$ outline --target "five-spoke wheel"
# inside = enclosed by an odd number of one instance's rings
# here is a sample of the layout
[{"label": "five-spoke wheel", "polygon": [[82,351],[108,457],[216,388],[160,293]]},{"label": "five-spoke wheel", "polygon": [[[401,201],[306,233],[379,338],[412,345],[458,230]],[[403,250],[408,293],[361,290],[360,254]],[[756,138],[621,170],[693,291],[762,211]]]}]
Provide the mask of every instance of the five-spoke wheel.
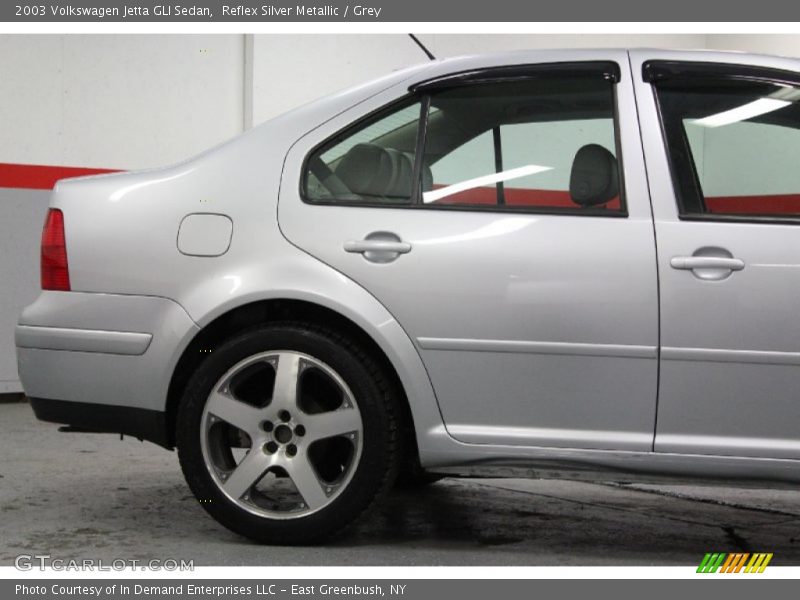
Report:
[{"label": "five-spoke wheel", "polygon": [[362,420],[354,397],[348,386],[332,368],[311,356],[288,350],[260,353],[239,362],[217,382],[208,398],[203,415],[202,447],[206,465],[225,494],[244,509],[273,518],[291,518],[318,510],[333,500],[352,475],[362,453]]},{"label": "five-spoke wheel", "polygon": [[299,544],[326,537],[354,520],[382,490],[393,484],[400,453],[395,392],[367,350],[336,332],[302,323],[280,323],[241,334],[215,349],[189,381],[178,411],[176,435],[180,459],[186,479],[204,509],[230,529],[263,542]]}]

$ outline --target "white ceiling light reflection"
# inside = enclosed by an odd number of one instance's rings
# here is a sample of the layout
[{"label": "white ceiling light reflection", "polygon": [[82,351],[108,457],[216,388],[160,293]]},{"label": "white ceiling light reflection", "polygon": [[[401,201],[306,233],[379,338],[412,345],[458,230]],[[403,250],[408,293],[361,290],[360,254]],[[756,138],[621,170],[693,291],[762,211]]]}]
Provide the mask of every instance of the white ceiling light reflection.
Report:
[{"label": "white ceiling light reflection", "polygon": [[241,276],[235,275],[227,275],[222,277],[222,279],[227,280],[231,282],[231,289],[228,294],[233,294],[240,288],[242,284],[242,280]]},{"label": "white ceiling light reflection", "polygon": [[522,229],[529,225],[537,219],[530,216],[520,217],[515,216],[511,217],[501,217],[490,223],[474,230],[453,235],[416,241],[415,244],[420,245],[429,245],[447,243],[472,241],[499,236],[504,236]]},{"label": "white ceiling light reflection", "polygon": [[527,165],[525,166],[467,180],[458,183],[434,190],[428,191],[423,193],[423,203],[431,203],[442,198],[467,190],[490,185],[551,170],[553,167],[542,166],[538,165]]},{"label": "white ceiling light reflection", "polygon": [[756,100],[732,109],[694,120],[693,124],[710,128],[723,126],[743,121],[784,108],[800,99],[800,89],[789,87],[785,87],[767,97]]},{"label": "white ceiling light reflection", "polygon": [[195,168],[191,168],[175,174],[159,178],[147,179],[122,188],[111,194],[109,198],[111,202],[117,202],[126,195],[138,189],[160,183],[173,180],[189,174],[195,170]]},{"label": "white ceiling light reflection", "polygon": [[747,104],[693,121],[693,124],[710,128],[715,128],[747,120],[785,107],[791,104],[791,102],[772,98],[762,98]]}]

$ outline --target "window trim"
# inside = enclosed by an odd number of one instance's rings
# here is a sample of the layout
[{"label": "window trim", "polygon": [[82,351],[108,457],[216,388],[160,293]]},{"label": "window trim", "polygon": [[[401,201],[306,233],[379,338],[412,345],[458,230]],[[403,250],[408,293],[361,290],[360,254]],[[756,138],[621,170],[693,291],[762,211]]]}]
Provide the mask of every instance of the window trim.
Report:
[{"label": "window trim", "polygon": [[505,82],[530,79],[559,77],[566,72],[579,75],[597,75],[614,84],[621,82],[621,68],[617,62],[609,60],[588,60],[584,61],[556,62],[532,64],[506,65],[466,70],[439,76],[413,84],[408,89],[412,93],[439,91],[476,84]]},{"label": "window trim", "polygon": [[[698,206],[705,207],[705,200],[694,160],[684,127],[672,134],[668,132],[657,84],[663,81],[685,80],[694,81],[711,77],[724,80],[785,85],[800,87],[800,73],[769,67],[723,63],[664,60],[651,60],[644,63],[642,67],[643,82],[650,83],[656,107],[660,128],[660,133],[666,156],[679,220],[691,222],[711,222],[757,224],[800,225],[800,215],[789,216],[728,214],[686,211],[687,203],[694,203]],[[686,158],[676,158],[678,144],[683,147]],[[681,168],[689,174],[690,181],[685,181],[686,177],[681,177]],[[686,198],[688,188],[692,189],[691,198]],[[680,165],[684,161],[689,164]]]},{"label": "window trim", "polygon": [[665,60],[657,59],[644,62],[642,68],[642,77],[644,82],[653,84],[663,81],[678,79],[703,79],[711,75],[719,78],[743,81],[749,81],[775,83],[800,87],[800,73],[772,67],[746,64],[693,61]]},{"label": "window trim", "polygon": [[429,117],[430,113],[431,97],[428,93],[422,96],[421,104],[421,108],[417,131],[413,169],[412,194],[409,205],[410,208],[418,207],[423,205],[422,198],[422,169]]},{"label": "window trim", "polygon": [[[315,206],[332,206],[348,208],[378,208],[386,210],[424,210],[508,214],[525,214],[590,217],[629,218],[625,186],[617,86],[621,77],[618,63],[611,61],[584,61],[580,62],[546,63],[535,65],[516,65],[483,69],[451,74],[412,85],[406,94],[362,116],[313,146],[306,154],[302,162],[299,185],[299,194],[303,203]],[[596,73],[610,83],[612,96],[612,121],[618,174],[620,209],[610,210],[600,207],[535,207],[504,205],[468,205],[426,204],[422,202],[421,177],[422,162],[427,134],[431,96],[428,90],[435,92],[470,85],[500,83],[512,80],[533,79],[539,76],[556,77],[576,74],[576,68],[579,75]],[[408,202],[394,204],[384,202],[328,200],[311,200],[305,190],[311,158],[327,146],[332,146],[373,122],[416,102],[422,103],[416,137],[414,163],[412,171],[413,185],[412,193]],[[510,78],[507,69],[514,69],[516,74]]]}]

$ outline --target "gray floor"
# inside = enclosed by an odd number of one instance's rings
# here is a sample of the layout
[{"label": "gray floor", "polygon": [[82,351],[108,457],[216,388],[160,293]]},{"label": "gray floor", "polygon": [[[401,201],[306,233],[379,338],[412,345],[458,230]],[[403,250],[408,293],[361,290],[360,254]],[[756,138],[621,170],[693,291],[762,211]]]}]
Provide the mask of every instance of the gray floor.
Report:
[{"label": "gray floor", "polygon": [[0,403],[0,564],[11,564],[16,554],[49,554],[54,558],[194,559],[195,565],[265,565],[288,564],[329,565],[610,565],[696,565],[706,551],[775,552],[774,565],[800,565],[800,493],[794,491],[631,485],[516,479],[448,479],[418,493],[396,492],[343,537],[324,547],[306,548],[258,547],[218,526],[193,499],[182,478],[175,454],[138,441],[108,435],[60,434],[53,425],[36,422],[27,403]]}]

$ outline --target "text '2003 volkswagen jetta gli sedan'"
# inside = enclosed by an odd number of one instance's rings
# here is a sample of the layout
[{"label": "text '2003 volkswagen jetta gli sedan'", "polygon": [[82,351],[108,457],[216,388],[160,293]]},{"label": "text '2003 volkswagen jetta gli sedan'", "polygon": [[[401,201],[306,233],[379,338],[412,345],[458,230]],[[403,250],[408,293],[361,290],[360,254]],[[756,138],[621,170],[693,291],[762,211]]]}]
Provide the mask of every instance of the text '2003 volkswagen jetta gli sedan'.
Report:
[{"label": "text '2003 volkswagen jetta gli sedan'", "polygon": [[569,465],[597,471],[785,482],[800,481],[800,321],[797,316],[800,281],[800,61],[739,54],[602,50],[528,52],[432,62],[396,73],[288,113],[188,162],[167,169],[63,181],[56,187],[42,237],[42,295],[22,313],[16,334],[20,376],[38,418],[85,430],[130,434],[177,450],[188,484],[211,516],[239,534],[270,543],[306,543],[330,535],[353,520],[397,479],[424,482],[428,469],[474,464]]}]

